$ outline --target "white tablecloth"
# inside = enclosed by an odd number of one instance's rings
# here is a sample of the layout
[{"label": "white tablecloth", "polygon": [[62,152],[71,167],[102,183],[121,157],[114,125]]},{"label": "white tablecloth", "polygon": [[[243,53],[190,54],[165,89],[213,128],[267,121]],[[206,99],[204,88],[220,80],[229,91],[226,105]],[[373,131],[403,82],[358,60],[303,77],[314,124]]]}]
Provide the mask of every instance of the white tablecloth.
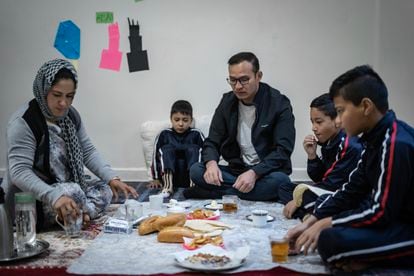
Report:
[{"label": "white tablecloth", "polygon": [[[144,236],[139,236],[136,230],[131,234],[117,234],[101,233],[85,251],[81,257],[72,263],[66,272],[77,274],[156,274],[160,273],[171,274],[182,272],[189,270],[176,265],[172,254],[184,249],[181,244],[158,243],[156,233]],[[275,203],[240,201],[239,210],[236,215],[226,215],[221,213],[220,220],[234,226],[234,229],[226,230],[223,234],[223,239],[240,239],[247,240],[250,246],[250,253],[242,267],[227,272],[232,273],[244,271],[267,270],[279,265],[295,271],[310,273],[329,273],[328,269],[324,266],[318,254],[290,256],[288,262],[281,264],[272,262],[268,235],[275,232],[284,233],[290,228],[300,222],[298,221],[285,219],[282,214],[283,205]],[[246,219],[246,215],[250,214],[252,209],[263,209],[268,210],[270,215],[274,216],[275,220],[262,228],[254,227],[251,222]],[[191,209],[202,207],[211,201],[197,200],[190,200]],[[152,212],[148,207],[148,202],[144,202],[144,214]]]}]

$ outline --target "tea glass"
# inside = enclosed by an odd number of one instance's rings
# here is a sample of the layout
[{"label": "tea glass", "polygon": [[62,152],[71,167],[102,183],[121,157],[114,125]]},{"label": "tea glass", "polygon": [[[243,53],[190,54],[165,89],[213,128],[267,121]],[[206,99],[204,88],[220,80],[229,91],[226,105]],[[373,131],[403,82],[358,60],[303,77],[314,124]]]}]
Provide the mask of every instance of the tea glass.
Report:
[{"label": "tea glass", "polygon": [[57,214],[55,219],[57,223],[57,224],[63,228],[65,232],[65,235],[71,238],[79,237],[81,232],[81,229],[83,221],[83,214],[82,210],[79,210],[79,213],[77,217],[73,217],[71,214],[67,214],[64,219],[64,224],[62,224],[59,220]]},{"label": "tea glass", "polygon": [[238,196],[236,195],[224,195],[222,196],[223,212],[226,213],[236,213],[238,209]]},{"label": "tea glass", "polygon": [[275,262],[287,262],[288,258],[289,248],[289,239],[287,239],[284,235],[276,234],[272,234],[270,235],[269,236],[269,240],[271,249],[272,261]]}]

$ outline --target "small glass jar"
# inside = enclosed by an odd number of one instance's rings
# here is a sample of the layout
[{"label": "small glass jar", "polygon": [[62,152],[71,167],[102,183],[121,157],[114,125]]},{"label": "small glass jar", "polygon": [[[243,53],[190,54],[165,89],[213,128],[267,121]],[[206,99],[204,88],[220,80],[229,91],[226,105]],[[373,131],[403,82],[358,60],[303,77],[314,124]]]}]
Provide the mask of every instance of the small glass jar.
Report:
[{"label": "small glass jar", "polygon": [[15,193],[15,212],[16,234],[16,247],[19,252],[27,251],[32,249],[36,242],[36,201],[33,194],[28,192]]}]

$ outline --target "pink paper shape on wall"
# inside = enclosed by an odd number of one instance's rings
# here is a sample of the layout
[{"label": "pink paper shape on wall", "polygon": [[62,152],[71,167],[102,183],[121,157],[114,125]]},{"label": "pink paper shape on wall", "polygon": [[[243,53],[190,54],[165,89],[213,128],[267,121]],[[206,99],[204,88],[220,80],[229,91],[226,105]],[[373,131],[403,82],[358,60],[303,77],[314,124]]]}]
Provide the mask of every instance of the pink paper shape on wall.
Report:
[{"label": "pink paper shape on wall", "polygon": [[108,49],[103,49],[101,55],[101,60],[99,66],[99,68],[106,69],[108,69],[116,71],[120,71],[120,69],[122,58],[122,52],[118,51],[112,51]]},{"label": "pink paper shape on wall", "polygon": [[119,42],[120,36],[118,24],[117,22],[113,24],[110,24],[108,27],[109,39],[109,49],[118,50],[119,50]]},{"label": "pink paper shape on wall", "polygon": [[103,49],[101,54],[101,58],[99,66],[99,68],[112,70],[116,71],[120,71],[120,69],[122,58],[122,52],[119,51],[119,37],[120,39],[118,23],[116,23],[108,25],[109,41],[109,48],[107,49]]}]

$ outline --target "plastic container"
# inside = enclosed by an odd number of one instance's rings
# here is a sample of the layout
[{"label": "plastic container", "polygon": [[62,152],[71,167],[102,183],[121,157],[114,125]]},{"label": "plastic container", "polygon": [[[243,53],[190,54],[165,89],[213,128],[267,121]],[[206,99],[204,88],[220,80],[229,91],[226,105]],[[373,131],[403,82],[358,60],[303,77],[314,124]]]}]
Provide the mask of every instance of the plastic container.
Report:
[{"label": "plastic container", "polygon": [[16,245],[17,251],[21,252],[25,251],[29,251],[35,246],[36,240],[36,201],[32,193],[27,192],[15,193],[15,211],[16,233]]}]

